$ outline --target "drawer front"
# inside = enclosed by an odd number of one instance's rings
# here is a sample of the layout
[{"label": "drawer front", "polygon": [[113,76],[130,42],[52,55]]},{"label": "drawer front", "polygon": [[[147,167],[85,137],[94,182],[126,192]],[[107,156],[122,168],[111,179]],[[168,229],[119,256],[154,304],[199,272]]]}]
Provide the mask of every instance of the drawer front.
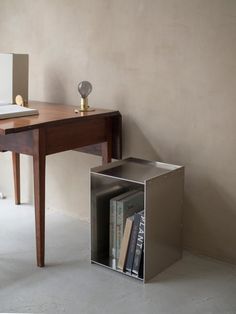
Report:
[{"label": "drawer front", "polygon": [[13,151],[19,153],[30,155],[33,155],[33,131],[26,131],[22,132],[5,135],[0,135],[0,151]]},{"label": "drawer front", "polygon": [[47,155],[73,149],[106,141],[107,135],[107,124],[105,118],[100,118],[100,119],[66,123],[61,125],[47,128],[45,137],[46,141],[46,153]]}]

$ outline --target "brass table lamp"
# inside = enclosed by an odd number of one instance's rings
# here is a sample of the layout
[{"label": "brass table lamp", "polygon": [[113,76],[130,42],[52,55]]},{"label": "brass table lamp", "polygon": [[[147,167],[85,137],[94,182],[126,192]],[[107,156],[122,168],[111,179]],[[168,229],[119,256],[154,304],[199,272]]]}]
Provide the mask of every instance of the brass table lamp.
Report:
[{"label": "brass table lamp", "polygon": [[94,111],[95,109],[90,108],[88,104],[88,95],[91,93],[92,89],[92,84],[90,82],[86,81],[83,81],[78,84],[78,90],[81,96],[81,102],[79,111],[81,112],[85,112]]}]

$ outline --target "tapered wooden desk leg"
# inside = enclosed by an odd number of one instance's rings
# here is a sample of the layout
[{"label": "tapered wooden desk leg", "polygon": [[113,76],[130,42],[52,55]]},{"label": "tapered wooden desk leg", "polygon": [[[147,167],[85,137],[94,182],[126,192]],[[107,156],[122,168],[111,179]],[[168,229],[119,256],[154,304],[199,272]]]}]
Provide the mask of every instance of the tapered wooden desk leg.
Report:
[{"label": "tapered wooden desk leg", "polygon": [[103,143],[102,144],[102,162],[103,164],[110,163],[112,160],[112,122],[110,118],[106,120],[106,125],[107,141]]},{"label": "tapered wooden desk leg", "polygon": [[15,200],[15,204],[18,205],[20,204],[20,154],[18,153],[13,152],[12,155],[13,166],[14,182]]},{"label": "tapered wooden desk leg", "polygon": [[110,163],[112,159],[112,145],[109,141],[107,142],[102,143],[102,162],[103,164]]},{"label": "tapered wooden desk leg", "polygon": [[45,259],[45,176],[46,156],[42,154],[37,154],[39,155],[33,156],[34,176],[34,186],[35,208],[35,214],[36,236],[37,258],[37,265],[40,267],[44,267]]}]

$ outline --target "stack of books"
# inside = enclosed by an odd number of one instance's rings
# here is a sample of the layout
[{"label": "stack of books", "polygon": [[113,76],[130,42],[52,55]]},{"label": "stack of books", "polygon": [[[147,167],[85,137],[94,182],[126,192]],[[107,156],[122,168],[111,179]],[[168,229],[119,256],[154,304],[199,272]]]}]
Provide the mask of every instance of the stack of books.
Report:
[{"label": "stack of books", "polygon": [[143,266],[144,233],[144,192],[139,190],[132,190],[114,197],[110,199],[110,217],[109,240],[109,256],[116,262],[112,264],[121,270],[135,276],[142,278]]}]

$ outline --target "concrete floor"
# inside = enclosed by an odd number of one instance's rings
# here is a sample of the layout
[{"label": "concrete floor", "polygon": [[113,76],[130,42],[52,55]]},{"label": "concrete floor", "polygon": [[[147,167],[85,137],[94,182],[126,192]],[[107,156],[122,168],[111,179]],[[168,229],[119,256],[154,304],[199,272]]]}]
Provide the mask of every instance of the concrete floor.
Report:
[{"label": "concrete floor", "polygon": [[33,207],[28,205],[14,206],[12,200],[0,200],[0,312],[11,313],[84,313],[88,314],[97,313],[125,313],[194,314],[236,314],[236,266],[216,261],[208,258],[198,257],[185,253],[184,258],[162,273],[150,283],[144,285],[140,282],[95,265],[91,265],[89,261],[89,227],[87,223],[58,212],[48,212],[46,222],[47,239],[46,244],[46,259],[47,267],[40,269],[35,266],[34,215]]}]

